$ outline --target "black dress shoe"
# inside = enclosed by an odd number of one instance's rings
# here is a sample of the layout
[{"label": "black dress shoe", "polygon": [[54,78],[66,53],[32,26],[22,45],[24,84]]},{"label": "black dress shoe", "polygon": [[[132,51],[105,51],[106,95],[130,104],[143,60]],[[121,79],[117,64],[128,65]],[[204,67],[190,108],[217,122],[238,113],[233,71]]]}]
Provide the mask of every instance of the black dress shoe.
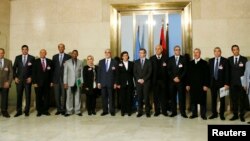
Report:
[{"label": "black dress shoe", "polygon": [[240,118],[241,122],[245,122],[245,120],[244,116],[240,116]]},{"label": "black dress shoe", "polygon": [[218,115],[214,114],[212,114],[209,118],[209,119],[213,119],[218,117]]},{"label": "black dress shoe", "polygon": [[121,116],[124,116],[126,114],[122,113],[121,112]]},{"label": "black dress shoe", "polygon": [[220,118],[221,120],[225,120],[225,119],[224,115],[221,115]]},{"label": "black dress shoe", "polygon": [[54,114],[57,115],[61,114],[62,113],[58,111]]},{"label": "black dress shoe", "polygon": [[4,112],[2,113],[3,117],[8,118],[10,118],[10,116],[8,112]]},{"label": "black dress shoe", "polygon": [[91,114],[92,116],[92,112],[88,112],[89,117]]},{"label": "black dress shoe", "polygon": [[50,113],[48,112],[44,112],[43,115],[50,116]]},{"label": "black dress shoe", "polygon": [[82,113],[80,113],[76,115],[81,116],[82,116]]},{"label": "black dress shoe", "polygon": [[151,114],[149,113],[147,113],[146,116],[146,117],[150,118],[148,117],[151,117]]},{"label": "black dress shoe", "polygon": [[138,113],[137,116],[138,118],[142,116],[143,114],[142,113]]},{"label": "black dress shoe", "polygon": [[37,113],[37,117],[40,117],[42,114],[41,113]]},{"label": "black dress shoe", "polygon": [[94,115],[96,115],[96,112],[94,111],[91,113]]},{"label": "black dress shoe", "polygon": [[131,116],[131,113],[128,113],[128,116]]},{"label": "black dress shoe", "polygon": [[249,124],[250,124],[250,122],[246,122]]},{"label": "black dress shoe", "polygon": [[186,114],[182,114],[180,115],[184,118],[188,118]]},{"label": "black dress shoe", "polygon": [[61,115],[65,115],[65,112],[61,112]]},{"label": "black dress shoe", "polygon": [[193,119],[199,117],[196,115],[192,115],[188,118]]},{"label": "black dress shoe", "polygon": [[207,120],[207,117],[205,116],[200,117],[204,120]]},{"label": "black dress shoe", "polygon": [[108,114],[107,112],[103,112],[102,114],[101,112],[101,116],[104,116]]},{"label": "black dress shoe", "polygon": [[157,112],[153,115],[156,117],[158,117],[160,114],[160,112]]},{"label": "black dress shoe", "polygon": [[29,115],[29,113],[27,112],[25,112],[25,116],[28,117]]},{"label": "black dress shoe", "polygon": [[21,112],[17,112],[14,116],[15,117],[21,116],[23,114]]},{"label": "black dress shoe", "polygon": [[111,113],[111,116],[115,116],[115,113]]},{"label": "black dress shoe", "polygon": [[66,113],[66,114],[63,116],[68,117],[71,115]]},{"label": "black dress shoe", "polygon": [[175,117],[177,114],[178,113],[173,113],[169,116],[171,117]]},{"label": "black dress shoe", "polygon": [[169,113],[166,112],[162,113],[164,116],[168,116],[168,114]]},{"label": "black dress shoe", "polygon": [[232,121],[237,120],[239,117],[236,115],[235,115],[229,120]]}]

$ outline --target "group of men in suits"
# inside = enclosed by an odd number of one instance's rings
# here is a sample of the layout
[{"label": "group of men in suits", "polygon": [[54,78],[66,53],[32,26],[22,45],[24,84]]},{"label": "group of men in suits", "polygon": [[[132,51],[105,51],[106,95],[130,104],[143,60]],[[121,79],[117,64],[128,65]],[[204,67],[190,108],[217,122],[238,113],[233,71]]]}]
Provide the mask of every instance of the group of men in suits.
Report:
[{"label": "group of men in suits", "polygon": [[[80,90],[82,86],[88,94],[87,99],[87,105],[89,115],[95,114],[95,92],[97,88],[101,90],[103,111],[100,116],[110,114],[115,117],[115,107],[114,90],[120,90],[121,115],[123,116],[127,113],[130,117],[132,113],[132,98],[135,92],[138,97],[137,117],[141,117],[144,113],[144,105],[147,118],[151,116],[151,109],[150,92],[152,87],[153,94],[154,116],[158,116],[161,114],[168,117],[168,110],[172,111],[170,117],[175,117],[177,114],[177,102],[179,105],[180,113],[183,118],[187,118],[186,111],[186,93],[190,93],[190,98],[192,115],[188,118],[194,118],[198,117],[197,105],[200,104],[200,110],[201,118],[206,120],[206,101],[208,88],[211,88],[212,106],[212,114],[209,119],[217,118],[219,114],[221,120],[225,120],[225,97],[220,97],[220,109],[218,113],[217,108],[217,100],[220,88],[229,89],[233,112],[233,117],[229,120],[235,120],[239,118],[243,123],[246,109],[246,92],[242,83],[242,76],[244,75],[247,58],[239,54],[239,45],[233,45],[231,48],[233,55],[227,59],[221,56],[221,49],[218,47],[214,48],[214,57],[207,62],[201,58],[201,50],[197,48],[193,50],[194,59],[190,61],[185,57],[181,55],[181,46],[174,46],[174,55],[169,58],[164,54],[161,45],[156,46],[155,50],[155,54],[148,59],[146,57],[147,52],[142,47],[139,51],[139,58],[133,62],[129,60],[129,55],[127,51],[122,52],[118,62],[112,58],[111,49],[105,49],[105,58],[99,61],[98,67],[93,64],[94,56],[88,56],[88,65],[84,67],[82,62],[78,58],[78,50],[73,50],[70,55],[64,53],[65,48],[65,44],[58,44],[59,53],[53,56],[52,60],[46,58],[46,49],[40,50],[40,57],[36,60],[34,56],[28,54],[29,49],[27,45],[22,46],[22,54],[16,56],[13,67],[10,60],[4,58],[4,49],[0,49],[0,92],[2,96],[1,101],[1,112],[4,117],[10,117],[7,111],[8,103],[8,91],[13,78],[16,84],[17,98],[17,104],[15,117],[22,115],[22,107],[23,91],[25,91],[26,103],[24,111],[25,116],[29,116],[30,106],[31,89],[32,83],[35,89],[37,116],[46,115],[50,115],[49,110],[50,88],[53,87],[55,96],[57,110],[56,115],[61,114],[67,117],[74,113],[82,117],[81,109]],[[240,106],[240,113],[238,116],[238,106]],[[170,102],[171,109],[167,108]]]}]

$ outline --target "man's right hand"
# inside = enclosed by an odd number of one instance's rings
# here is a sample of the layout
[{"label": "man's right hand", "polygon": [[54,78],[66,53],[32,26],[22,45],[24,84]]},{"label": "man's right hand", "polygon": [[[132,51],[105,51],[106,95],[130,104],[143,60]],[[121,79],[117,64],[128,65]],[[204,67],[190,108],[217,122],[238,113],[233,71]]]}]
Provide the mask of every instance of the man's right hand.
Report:
[{"label": "man's right hand", "polygon": [[101,89],[101,84],[99,82],[97,85],[98,89]]},{"label": "man's right hand", "polygon": [[18,84],[20,81],[16,76],[15,80],[15,84],[16,82]]},{"label": "man's right hand", "polygon": [[34,84],[34,87],[37,88],[38,86],[38,84]]},{"label": "man's right hand", "polygon": [[64,84],[64,88],[67,89],[68,89],[68,84]]},{"label": "man's right hand", "polygon": [[186,90],[189,91],[190,91],[190,86],[186,86]]}]

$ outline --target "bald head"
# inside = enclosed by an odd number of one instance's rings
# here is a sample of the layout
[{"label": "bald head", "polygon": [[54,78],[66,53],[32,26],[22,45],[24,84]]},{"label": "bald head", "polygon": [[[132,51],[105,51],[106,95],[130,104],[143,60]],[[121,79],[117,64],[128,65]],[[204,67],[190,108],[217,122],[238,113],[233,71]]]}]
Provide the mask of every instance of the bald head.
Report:
[{"label": "bald head", "polygon": [[40,52],[40,58],[45,58],[47,54],[47,51],[45,49],[41,49]]},{"label": "bald head", "polygon": [[161,55],[163,50],[161,45],[157,45],[155,48],[155,51],[156,55]]}]

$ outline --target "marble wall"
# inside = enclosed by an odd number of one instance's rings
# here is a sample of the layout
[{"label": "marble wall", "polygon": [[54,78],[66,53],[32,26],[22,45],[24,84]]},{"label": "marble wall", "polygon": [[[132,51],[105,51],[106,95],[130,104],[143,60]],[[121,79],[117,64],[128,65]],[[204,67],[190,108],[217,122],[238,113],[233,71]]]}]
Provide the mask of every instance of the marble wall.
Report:
[{"label": "marble wall", "polygon": [[0,48],[4,48],[6,50],[6,54],[7,58],[9,54],[8,50],[9,52],[9,43],[10,27],[10,1],[8,0],[0,0]]},{"label": "marble wall", "polygon": [[[189,0],[9,0],[0,0],[0,29],[7,37],[10,35],[9,41],[6,46],[9,58],[12,59],[18,54],[20,54],[20,47],[24,44],[30,45],[30,53],[38,56],[39,49],[44,48],[48,50],[48,57],[51,58],[53,54],[57,53],[57,44],[61,42],[66,43],[66,51],[68,52],[74,49],[79,49],[79,58],[81,59],[85,58],[88,54],[92,54],[96,57],[96,62],[104,56],[103,50],[110,47],[110,4],[117,4],[139,3],[160,2],[187,1]],[[250,36],[247,35],[250,33],[250,13],[249,9],[250,5],[250,0],[190,0],[192,3],[193,41],[193,48],[201,48],[203,57],[205,58],[213,56],[213,47],[218,46],[222,47],[223,54],[226,58],[231,55],[230,48],[232,44],[237,44],[240,46],[242,55],[250,56],[250,51],[248,46],[250,43]],[[10,24],[10,34],[8,33],[9,29]]]}]

